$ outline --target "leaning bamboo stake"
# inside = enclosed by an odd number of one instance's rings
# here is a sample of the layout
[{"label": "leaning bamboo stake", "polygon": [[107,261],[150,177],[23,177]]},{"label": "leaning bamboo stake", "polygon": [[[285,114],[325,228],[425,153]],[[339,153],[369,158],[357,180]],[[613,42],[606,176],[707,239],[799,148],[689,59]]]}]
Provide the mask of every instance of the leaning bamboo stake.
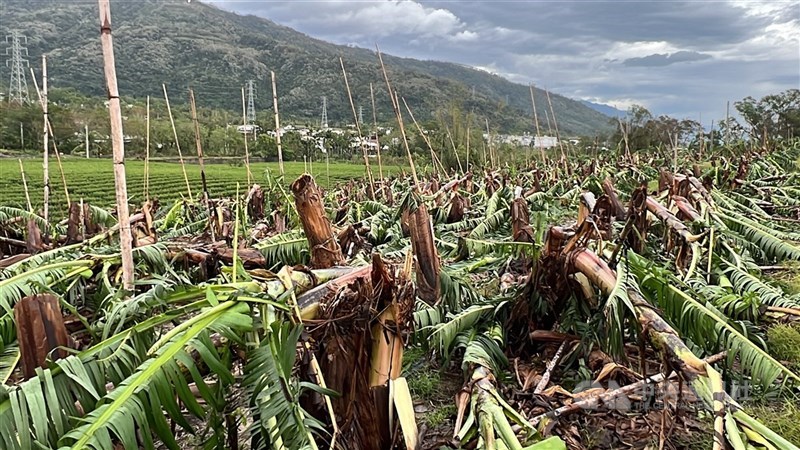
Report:
[{"label": "leaning bamboo stake", "polygon": [[[56,158],[62,184],[65,194],[66,203],[69,207],[71,203],[69,192],[63,167],[58,149],[56,143],[56,141],[49,115],[46,121],[46,132],[52,140],[53,147]],[[31,67],[31,74],[34,85],[40,104],[44,108],[44,98],[42,92],[39,88],[33,69]],[[49,175],[48,177],[48,184],[49,182]],[[49,192],[49,185],[48,187],[48,194]]]},{"label": "leaning bamboo stake", "polygon": [[144,190],[145,200],[149,203],[149,170],[150,148],[150,97],[148,94],[146,102],[146,151],[144,167]]},{"label": "leaning bamboo stake", "polygon": [[280,172],[282,176],[285,174],[284,169],[281,141],[280,124],[279,120],[278,101],[276,83],[276,76],[274,71],[270,71],[273,96],[273,101],[275,124],[276,139],[279,163]]},{"label": "leaning bamboo stake", "polygon": [[545,90],[546,96],[548,101],[551,117],[552,115],[556,138],[560,147],[562,162],[567,170],[567,161],[562,141],[561,141],[559,132],[556,118],[550,97],[549,91]]},{"label": "leaning bamboo stake", "polygon": [[27,210],[32,213],[33,211],[31,202],[27,183],[24,171],[23,163],[22,163],[21,159],[18,159],[24,190],[25,196],[26,198]]},{"label": "leaning bamboo stake", "polygon": [[103,53],[104,67],[109,103],[109,109],[115,180],[117,211],[120,228],[120,247],[122,266],[122,280],[123,288],[128,291],[133,291],[134,271],[132,252],[132,242],[124,161],[124,141],[122,125],[122,119],[115,66],[111,29],[111,17],[109,0],[98,0],[101,26],[101,40]]},{"label": "leaning bamboo stake", "polygon": [[359,144],[361,148],[368,178],[370,185],[370,192],[373,199],[375,198],[374,189],[374,181],[370,166],[366,149],[364,144],[362,131],[354,105],[348,79],[347,74],[342,57],[339,58],[342,70],[349,101],[354,118],[354,122],[356,127],[359,139]]},{"label": "leaning bamboo stake", "polygon": [[197,117],[195,97],[193,91],[190,87],[189,91],[191,111],[191,115],[194,126],[196,146],[198,161],[200,167],[201,183],[203,191],[203,198],[205,202],[208,202],[209,196],[207,187],[206,178],[204,167],[204,163],[199,124]]},{"label": "leaning bamboo stake", "polygon": [[191,189],[187,174],[185,165],[180,146],[176,128],[167,93],[166,85],[162,83],[163,91],[167,107],[169,117],[172,129],[182,171],[187,189],[188,198],[192,198]]},{"label": "leaning bamboo stake", "polygon": [[540,151],[542,162],[545,163],[546,161],[546,157],[543,146],[542,147],[540,128],[538,120],[538,116],[535,103],[534,88],[532,84],[529,86],[530,90],[534,121],[536,131],[536,135],[538,147]]},{"label": "leaning bamboo stake", "polygon": [[439,172],[446,175],[447,172],[444,167],[440,160],[435,153],[429,140],[423,129],[421,127],[416,120],[411,110],[406,102],[404,97],[402,97],[403,104],[408,112],[410,117],[418,131],[427,145],[430,151],[432,164],[435,172]]},{"label": "leaning bamboo stake", "polygon": [[370,83],[370,94],[372,107],[373,121],[373,127],[375,131],[376,140],[377,148],[377,154],[379,169],[379,174],[382,184],[384,181],[384,177],[382,168],[381,149],[379,134],[377,123],[377,116],[376,112],[374,92],[372,83]]},{"label": "leaning bamboo stake", "polygon": [[451,133],[446,123],[445,126],[445,130],[448,138],[451,144],[457,163],[459,167],[459,170],[462,175],[464,174],[464,170],[461,164],[460,157],[459,157],[456,145],[452,137]]},{"label": "leaning bamboo stake", "polygon": [[49,167],[49,144],[48,139],[49,135],[48,130],[49,117],[48,119],[47,76],[46,55],[42,55],[42,96],[41,100],[43,112],[43,216],[45,224],[45,234],[47,234],[48,223],[49,219],[49,198],[50,190]]},{"label": "leaning bamboo stake", "polygon": [[[249,152],[247,138],[248,133],[246,113],[245,95],[244,86],[241,90],[242,102],[242,121],[244,133],[243,134],[244,142],[245,158],[245,162],[247,177],[248,189],[250,188],[252,177],[249,161]],[[278,135],[278,144],[280,150],[280,138]]]},{"label": "leaning bamboo stake", "polygon": [[406,150],[410,165],[412,175],[415,185],[415,189],[419,189],[419,181],[413,159],[408,142],[403,123],[402,116],[397,100],[396,95],[392,89],[382,58],[381,53],[376,43],[376,49],[382,72],[387,86],[387,90],[391,99],[394,111],[396,116],[403,140],[404,146]]}]

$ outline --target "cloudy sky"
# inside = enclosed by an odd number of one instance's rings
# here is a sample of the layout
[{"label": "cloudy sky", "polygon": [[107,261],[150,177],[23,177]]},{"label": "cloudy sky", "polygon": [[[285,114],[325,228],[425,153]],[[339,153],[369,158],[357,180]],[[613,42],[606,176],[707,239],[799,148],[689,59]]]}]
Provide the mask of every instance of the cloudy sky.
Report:
[{"label": "cloudy sky", "polygon": [[800,1],[613,1],[425,1],[258,1],[214,0],[216,6],[243,14],[256,14],[326,41],[372,48],[377,43],[384,52],[400,56],[457,62],[492,72],[521,83],[531,83],[571,97],[609,104],[624,110],[633,103],[644,105],[655,113],[698,119],[702,115],[703,124],[724,117],[726,100],[735,101],[749,95],[756,97],[800,86]]}]

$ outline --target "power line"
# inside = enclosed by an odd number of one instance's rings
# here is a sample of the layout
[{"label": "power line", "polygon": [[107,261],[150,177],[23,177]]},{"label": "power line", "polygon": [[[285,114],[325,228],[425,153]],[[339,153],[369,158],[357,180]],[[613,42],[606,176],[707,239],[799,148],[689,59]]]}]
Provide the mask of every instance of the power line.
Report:
[{"label": "power line", "polygon": [[6,55],[10,57],[6,62],[6,65],[11,68],[11,72],[9,88],[9,103],[27,104],[30,101],[29,96],[25,68],[29,67],[28,58],[27,41],[27,37],[14,30],[11,34],[6,36],[6,44],[11,45],[6,50]]}]

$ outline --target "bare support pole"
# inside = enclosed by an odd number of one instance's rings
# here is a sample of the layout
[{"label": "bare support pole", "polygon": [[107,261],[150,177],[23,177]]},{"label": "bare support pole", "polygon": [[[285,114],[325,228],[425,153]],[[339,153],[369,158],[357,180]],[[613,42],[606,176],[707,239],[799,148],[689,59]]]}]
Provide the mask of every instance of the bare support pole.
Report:
[{"label": "bare support pole", "polygon": [[355,109],[345,67],[343,63],[343,59],[340,57],[340,63],[350,104],[359,138],[359,142],[362,152],[368,178],[370,185],[370,192],[373,199],[375,198],[374,189],[374,181],[368,159],[366,148],[363,141],[363,135],[362,133],[359,119]]},{"label": "bare support pole", "polygon": [[277,91],[276,84],[276,76],[274,71],[271,71],[271,78],[273,97],[273,101],[275,124],[276,139],[279,163],[279,165],[281,176],[285,176],[284,167],[282,152],[281,140],[280,127],[278,105]]},{"label": "bare support pole", "polygon": [[103,54],[104,68],[108,94],[114,169],[117,210],[120,230],[120,244],[122,267],[122,280],[123,288],[127,291],[133,291],[134,269],[132,254],[132,241],[128,205],[126,178],[124,162],[124,143],[120,103],[115,66],[111,29],[111,17],[109,0],[99,0],[99,14],[101,26],[101,41]]},{"label": "bare support pole", "polygon": [[247,140],[248,128],[246,113],[245,92],[243,86],[241,90],[242,100],[242,120],[244,135],[243,133],[244,141],[245,159],[245,163],[247,174],[248,191],[252,183],[252,174],[250,169],[249,158],[249,152]]},{"label": "bare support pole", "polygon": [[546,95],[548,102],[551,115],[553,119],[554,129],[555,127],[556,138],[558,142],[560,147],[561,157],[566,170],[568,168],[567,161],[562,141],[560,138],[560,136],[557,123],[556,118],[550,97],[549,91],[545,90]]},{"label": "bare support pole", "polygon": [[375,131],[376,140],[377,148],[377,154],[379,169],[379,173],[382,184],[384,179],[382,168],[381,148],[377,123],[377,116],[376,112],[374,92],[372,83],[370,83],[370,94],[372,107],[373,121],[373,127]]},{"label": "bare support pole", "polygon": [[21,160],[22,159],[18,159],[24,190],[28,212],[33,213],[32,203],[31,202],[27,182],[25,175],[23,164]]},{"label": "bare support pole", "polygon": [[162,83],[163,91],[167,107],[171,125],[178,154],[187,190],[188,197],[192,198],[191,188],[186,170],[184,161],[180,147],[177,131],[175,126],[174,119],[172,114],[167,92],[166,85]]},{"label": "bare support pole", "polygon": [[[70,197],[63,167],[58,149],[56,143],[54,132],[48,115],[46,119],[45,126],[46,130],[44,134],[48,134],[52,141],[62,183],[64,189],[66,202],[68,206],[68,208],[71,203]],[[31,67],[31,74],[35,89],[40,103],[44,111],[46,108],[44,105],[45,97],[39,87],[33,70]],[[49,193],[49,167],[48,169],[48,195]],[[43,67],[46,66],[43,59]],[[48,158],[48,168],[49,166],[49,156]]]},{"label": "bare support pole", "polygon": [[209,196],[207,188],[206,177],[204,167],[203,153],[200,134],[199,123],[197,117],[195,97],[192,89],[190,87],[189,91],[191,111],[192,120],[194,125],[196,147],[200,169],[201,181],[203,192],[203,200],[208,203]]},{"label": "bare support pole", "polygon": [[49,166],[49,131],[48,126],[49,122],[48,111],[48,93],[46,55],[42,55],[42,90],[41,101],[43,112],[43,190],[43,216],[45,224],[45,235],[47,235],[49,226],[49,203],[50,189]]},{"label": "bare support pole", "polygon": [[[146,151],[144,169],[144,190],[145,200],[149,202],[149,169],[150,147],[150,97],[148,94],[146,101]],[[87,152],[87,159],[88,157],[88,150]]]},{"label": "bare support pole", "polygon": [[534,85],[529,85],[532,104],[534,121],[536,132],[537,143],[539,148],[543,164],[546,162],[546,157],[543,146],[542,147],[540,128],[538,120],[538,116],[535,103],[534,90]]},{"label": "bare support pole", "polygon": [[406,150],[410,165],[412,175],[415,185],[415,189],[419,190],[419,181],[413,159],[405,132],[401,112],[397,100],[396,95],[392,89],[382,58],[381,52],[376,44],[376,49],[383,75],[387,86],[387,90],[392,102],[393,108],[396,116],[403,140],[404,146]]}]

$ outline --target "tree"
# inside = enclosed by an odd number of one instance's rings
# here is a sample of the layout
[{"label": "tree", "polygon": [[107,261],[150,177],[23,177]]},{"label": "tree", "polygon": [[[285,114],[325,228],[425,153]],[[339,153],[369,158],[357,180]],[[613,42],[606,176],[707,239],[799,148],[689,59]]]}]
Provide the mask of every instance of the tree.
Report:
[{"label": "tree", "polygon": [[750,127],[751,136],[765,144],[769,141],[781,139],[789,139],[800,134],[800,89],[790,89],[779,94],[768,95],[759,100],[749,96],[742,100],[735,103],[735,107],[745,121]]}]

